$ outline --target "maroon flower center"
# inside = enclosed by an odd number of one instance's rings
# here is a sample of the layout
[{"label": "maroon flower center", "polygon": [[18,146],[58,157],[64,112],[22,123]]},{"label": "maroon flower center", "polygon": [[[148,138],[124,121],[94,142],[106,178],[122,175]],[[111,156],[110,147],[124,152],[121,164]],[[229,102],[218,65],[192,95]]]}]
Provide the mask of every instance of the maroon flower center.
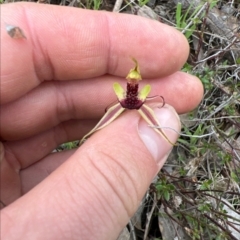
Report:
[{"label": "maroon flower center", "polygon": [[124,99],[120,102],[123,108],[130,109],[130,110],[135,109],[139,109],[142,105],[144,102],[140,100],[139,101],[138,94],[138,90],[139,86],[138,83],[129,83],[128,81],[127,85],[126,98]]}]

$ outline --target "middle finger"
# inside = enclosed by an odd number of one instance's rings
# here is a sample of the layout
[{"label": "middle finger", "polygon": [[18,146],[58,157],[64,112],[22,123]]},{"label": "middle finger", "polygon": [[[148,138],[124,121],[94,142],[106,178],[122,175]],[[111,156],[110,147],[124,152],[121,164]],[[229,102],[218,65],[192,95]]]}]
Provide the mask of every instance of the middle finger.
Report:
[{"label": "middle finger", "polygon": [[[16,101],[1,106],[1,118],[2,130],[1,137],[6,140],[15,140],[29,137],[52,128],[63,122],[73,119],[99,119],[104,113],[104,109],[117,99],[113,91],[112,86],[113,82],[117,81],[123,86],[127,83],[121,78],[107,75],[99,78],[64,82],[54,81],[41,84],[38,88],[34,89],[25,96]],[[178,72],[162,79],[145,80],[139,84],[146,85],[143,83],[151,83],[152,89],[150,96],[158,95],[162,95],[167,103],[173,106],[178,113],[186,112],[194,108],[198,103],[202,97],[202,93],[199,89],[201,84],[198,79],[185,73]]]}]

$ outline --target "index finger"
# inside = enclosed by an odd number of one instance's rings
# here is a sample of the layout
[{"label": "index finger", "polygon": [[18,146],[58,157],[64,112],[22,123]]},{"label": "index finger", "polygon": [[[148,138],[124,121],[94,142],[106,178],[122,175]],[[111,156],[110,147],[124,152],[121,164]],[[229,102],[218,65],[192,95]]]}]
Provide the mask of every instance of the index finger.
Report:
[{"label": "index finger", "polygon": [[[132,15],[91,11],[67,7],[63,7],[30,3],[18,3],[2,5],[1,42],[4,43],[1,53],[4,58],[1,69],[1,104],[15,100],[37,86],[43,81],[50,80],[67,80],[80,79],[100,76],[107,73],[118,76],[126,76],[131,65],[131,56],[135,58],[142,63],[141,69],[143,78],[155,78],[168,75],[181,68],[187,57],[188,53],[188,43],[181,33],[162,23]],[[8,35],[4,26],[4,22],[20,27],[25,33],[27,39],[11,39]]]}]

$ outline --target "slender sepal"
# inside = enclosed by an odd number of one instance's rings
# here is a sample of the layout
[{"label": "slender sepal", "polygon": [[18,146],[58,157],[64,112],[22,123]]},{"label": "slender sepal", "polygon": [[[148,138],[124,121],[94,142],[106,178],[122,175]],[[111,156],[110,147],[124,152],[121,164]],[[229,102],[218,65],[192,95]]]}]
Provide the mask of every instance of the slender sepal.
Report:
[{"label": "slender sepal", "polygon": [[[144,104],[142,106],[138,111],[143,118],[147,123],[151,125],[160,126],[160,124],[154,112],[151,108]],[[163,131],[162,129],[158,128],[154,128],[154,130],[162,136],[168,142],[172,145],[176,145],[175,144],[171,142]]]},{"label": "slender sepal", "polygon": [[123,108],[122,107],[120,103],[118,103],[116,104],[110,108],[108,110],[95,127],[87,134],[81,139],[80,144],[84,142],[88,136],[89,137],[92,134],[98,130],[102,129],[103,128],[109,124],[117,118],[125,109]]}]

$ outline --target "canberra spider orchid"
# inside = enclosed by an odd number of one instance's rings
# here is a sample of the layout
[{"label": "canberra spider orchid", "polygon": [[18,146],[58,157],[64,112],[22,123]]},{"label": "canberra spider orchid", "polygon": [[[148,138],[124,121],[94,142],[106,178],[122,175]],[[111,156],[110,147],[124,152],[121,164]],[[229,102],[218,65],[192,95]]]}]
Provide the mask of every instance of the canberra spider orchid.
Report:
[{"label": "canberra spider orchid", "polygon": [[[113,106],[109,108],[105,114],[96,126],[87,134],[82,138],[81,143],[94,132],[103,128],[109,124],[119,116],[126,108],[131,110],[136,109],[147,123],[151,125],[155,125],[160,126],[160,124],[154,112],[150,107],[145,104],[148,95],[151,89],[151,85],[145,85],[139,92],[139,81],[142,80],[138,63],[134,58],[135,66],[133,69],[132,68],[126,78],[127,80],[127,91],[124,90],[119,83],[114,83],[113,86],[114,91],[118,99],[118,103]],[[163,136],[166,141],[173,145],[174,145],[160,128],[154,128],[154,130],[162,136]]]}]

